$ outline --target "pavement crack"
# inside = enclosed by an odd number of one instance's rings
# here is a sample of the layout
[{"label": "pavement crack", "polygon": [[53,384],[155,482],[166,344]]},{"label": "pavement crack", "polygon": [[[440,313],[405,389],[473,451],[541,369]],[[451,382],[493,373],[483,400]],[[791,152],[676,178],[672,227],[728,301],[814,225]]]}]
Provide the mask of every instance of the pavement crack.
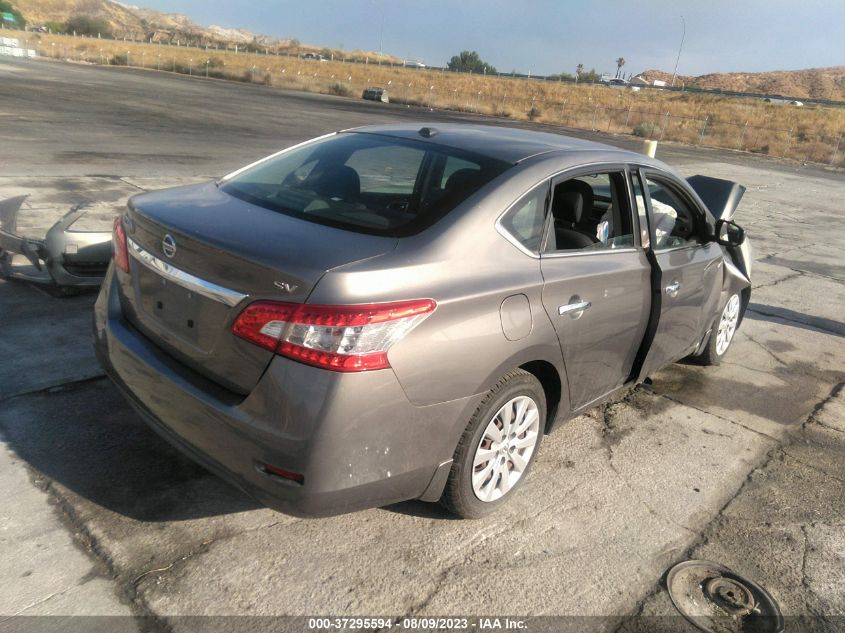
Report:
[{"label": "pavement crack", "polygon": [[814,423],[823,428],[839,433],[845,433],[845,430],[830,425],[826,423],[822,422],[818,420],[815,420]]},{"label": "pavement crack", "polygon": [[105,379],[107,376],[103,372],[95,375],[79,379],[49,385],[26,391],[10,394],[0,397],[0,402],[5,402],[17,398],[47,393],[52,393],[76,388]]},{"label": "pavement crack", "polygon": [[784,361],[776,354],[765,345],[759,341],[749,334],[746,334],[747,339],[758,346],[763,350],[774,360],[778,363],[784,366],[789,365]]},{"label": "pavement crack", "polygon": [[135,188],[141,191],[147,191],[146,189],[126,179],[126,177],[118,177],[118,180]]},{"label": "pavement crack", "polygon": [[831,474],[820,468],[797,457],[788,450],[788,447],[782,449],[784,455],[797,462],[808,469],[820,474],[827,478],[837,481],[845,485],[845,479]]},{"label": "pavement crack", "polygon": [[[782,283],[801,276],[804,274],[802,271],[797,271],[793,269],[788,269],[794,272],[789,274],[782,278],[772,282],[756,285],[752,285],[752,290],[756,291],[764,288],[768,288],[776,286]],[[766,257],[765,259],[760,261],[765,262]],[[775,257],[772,255],[768,257]]]},{"label": "pavement crack", "polygon": [[[79,515],[71,501],[55,486],[53,481],[48,479],[42,484],[34,484],[46,493],[61,521],[69,530],[74,541],[105,570],[105,576],[115,583],[115,590],[118,595],[147,626],[148,631],[166,633],[170,629],[159,616],[155,614],[135,591],[133,586],[122,579],[112,558]],[[31,476],[35,481],[36,475],[44,476],[30,466],[27,466]]]},{"label": "pavement crack", "polygon": [[214,544],[227,541],[242,535],[258,530],[270,529],[278,525],[290,523],[285,520],[279,520],[266,525],[257,526],[221,535],[211,539],[204,541],[197,546],[185,553],[177,557],[167,564],[154,568],[146,570],[136,576],[129,582],[132,586],[137,588],[145,578],[154,574],[162,574],[182,566],[188,561],[198,556],[208,552]]},{"label": "pavement crack", "polygon": [[140,582],[145,578],[150,575],[157,573],[168,571],[178,564],[180,564],[198,555],[207,551],[215,539],[211,539],[203,542],[197,547],[163,567],[156,568],[147,570],[140,574],[130,581],[133,586],[137,587]]},{"label": "pavement crack", "polygon": [[819,422],[818,417],[821,412],[831,400],[837,398],[845,387],[845,381],[841,381],[833,386],[829,394],[820,400],[814,407],[802,425],[802,431],[809,425],[814,424],[818,424],[822,426],[828,426]]},{"label": "pavement crack", "polygon": [[675,398],[667,394],[655,394],[657,395],[679,405],[688,407],[700,412],[707,414],[734,425],[738,426],[744,429],[774,442],[778,443],[780,440],[764,432],[757,430],[739,422],[713,412],[695,406]]},{"label": "pavement crack", "polygon": [[[757,464],[752,466],[742,483],[713,516],[710,522],[698,533],[698,537],[693,540],[687,547],[683,549],[675,560],[671,561],[667,569],[671,569],[674,565],[690,558],[696,550],[706,545],[709,541],[711,536],[721,526],[724,519],[724,511],[752,482],[755,473],[766,468],[779,453],[779,447],[772,447]],[[636,611],[628,616],[624,616],[618,626],[614,629],[614,633],[627,633],[626,624],[631,621],[635,621],[643,615],[645,608],[649,601],[664,589],[664,581],[662,576],[654,585],[650,591],[643,596]]]},{"label": "pavement crack", "polygon": [[45,603],[57,596],[62,596],[77,585],[72,585],[60,591],[54,592],[45,597],[34,602],[26,606],[14,613],[4,617],[0,618],[0,623],[10,619],[16,616],[24,615],[29,610]]}]

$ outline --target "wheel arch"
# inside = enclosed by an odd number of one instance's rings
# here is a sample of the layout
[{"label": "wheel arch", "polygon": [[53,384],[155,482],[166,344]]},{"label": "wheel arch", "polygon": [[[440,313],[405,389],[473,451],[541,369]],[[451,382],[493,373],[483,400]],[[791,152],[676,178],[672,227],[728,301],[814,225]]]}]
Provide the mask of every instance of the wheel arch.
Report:
[{"label": "wheel arch", "polygon": [[519,368],[533,375],[541,383],[546,399],[546,419],[543,432],[548,433],[554,428],[561,403],[563,390],[563,384],[561,376],[557,368],[551,363],[545,360],[536,360],[521,364]]}]

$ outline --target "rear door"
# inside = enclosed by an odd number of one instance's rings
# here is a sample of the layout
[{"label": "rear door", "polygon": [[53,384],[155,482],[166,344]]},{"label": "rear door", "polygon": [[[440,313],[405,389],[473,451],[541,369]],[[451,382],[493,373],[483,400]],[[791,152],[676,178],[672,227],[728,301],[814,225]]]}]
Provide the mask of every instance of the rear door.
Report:
[{"label": "rear door", "polygon": [[555,328],[561,346],[567,373],[572,409],[582,407],[625,383],[630,374],[648,322],[650,307],[650,266],[640,243],[630,201],[629,180],[624,166],[609,166],[591,171],[570,173],[553,181],[550,220],[541,259],[541,268],[544,280],[543,305]]},{"label": "rear door", "polygon": [[632,179],[637,206],[647,212],[650,228],[650,238],[657,267],[655,297],[658,319],[653,339],[646,353],[640,378],[688,355],[695,350],[710,325],[709,321],[715,312],[720,292],[723,261],[722,251],[718,244],[706,238],[706,214],[687,193],[681,184],[671,175],[655,171],[643,170]]}]

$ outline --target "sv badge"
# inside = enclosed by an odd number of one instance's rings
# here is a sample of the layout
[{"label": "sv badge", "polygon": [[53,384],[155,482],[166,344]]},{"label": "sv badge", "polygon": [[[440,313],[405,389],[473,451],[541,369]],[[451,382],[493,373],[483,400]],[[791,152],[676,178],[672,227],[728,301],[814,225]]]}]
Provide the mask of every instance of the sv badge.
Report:
[{"label": "sv badge", "polygon": [[298,285],[292,284],[286,282],[274,281],[274,286],[283,291],[289,293],[293,293],[298,287]]}]

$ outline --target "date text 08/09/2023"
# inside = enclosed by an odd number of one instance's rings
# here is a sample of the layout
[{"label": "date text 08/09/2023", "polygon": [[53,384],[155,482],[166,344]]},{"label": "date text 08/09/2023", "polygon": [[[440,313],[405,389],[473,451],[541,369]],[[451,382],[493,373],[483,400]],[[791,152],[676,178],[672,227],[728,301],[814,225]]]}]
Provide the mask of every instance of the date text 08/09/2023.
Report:
[{"label": "date text 08/09/2023", "polygon": [[515,618],[483,617],[472,618],[454,617],[427,617],[395,619],[374,617],[325,617],[321,618],[309,618],[308,623],[309,630],[358,630],[389,629],[393,628],[411,630],[526,630],[527,626],[525,620]]}]

